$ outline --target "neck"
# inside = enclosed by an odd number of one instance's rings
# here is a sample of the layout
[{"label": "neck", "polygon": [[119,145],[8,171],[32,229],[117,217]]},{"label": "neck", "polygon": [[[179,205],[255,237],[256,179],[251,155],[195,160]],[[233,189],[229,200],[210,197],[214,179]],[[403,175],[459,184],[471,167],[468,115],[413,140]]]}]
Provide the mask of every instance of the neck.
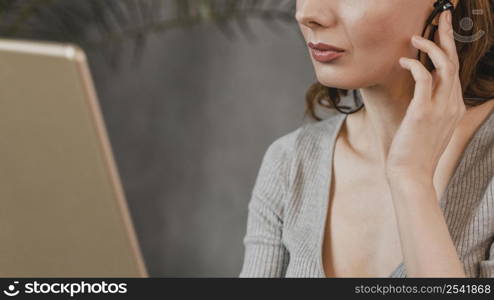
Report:
[{"label": "neck", "polygon": [[408,73],[404,73],[401,78],[397,78],[391,82],[384,85],[376,85],[360,89],[363,102],[365,106],[359,112],[349,115],[346,120],[345,131],[348,144],[358,154],[365,158],[384,166],[389,148],[394,137],[405,115],[412,98],[414,86],[412,77]]}]

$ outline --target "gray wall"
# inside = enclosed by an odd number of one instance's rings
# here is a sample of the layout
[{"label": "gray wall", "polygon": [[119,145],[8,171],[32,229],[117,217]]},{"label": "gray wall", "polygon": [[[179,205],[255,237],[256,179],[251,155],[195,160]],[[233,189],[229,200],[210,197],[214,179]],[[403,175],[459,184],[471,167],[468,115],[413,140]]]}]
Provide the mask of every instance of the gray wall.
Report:
[{"label": "gray wall", "polygon": [[295,25],[282,25],[280,32],[274,32],[261,22],[255,20],[251,22],[257,41],[251,41],[239,32],[232,42],[214,25],[201,25],[188,29],[178,29],[152,35],[138,64],[133,63],[130,51],[125,51],[119,70],[114,71],[97,51],[89,52],[90,62],[114,151],[139,239],[150,275],[164,277],[237,276],[240,271],[244,250],[242,242],[246,227],[247,206],[262,157],[271,142],[301,125],[303,121],[304,95],[307,88],[314,79],[313,71],[307,51]]}]

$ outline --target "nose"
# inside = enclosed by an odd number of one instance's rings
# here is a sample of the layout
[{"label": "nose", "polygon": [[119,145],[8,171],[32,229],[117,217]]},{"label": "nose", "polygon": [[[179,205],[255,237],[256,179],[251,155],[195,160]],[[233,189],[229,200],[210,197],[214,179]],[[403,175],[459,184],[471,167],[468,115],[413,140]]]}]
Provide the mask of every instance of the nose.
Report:
[{"label": "nose", "polygon": [[296,11],[295,18],[299,24],[306,26],[312,29],[320,27],[329,27],[334,22],[335,16],[331,7],[331,3],[333,0],[329,1],[313,0],[307,0],[303,1],[300,1]]}]

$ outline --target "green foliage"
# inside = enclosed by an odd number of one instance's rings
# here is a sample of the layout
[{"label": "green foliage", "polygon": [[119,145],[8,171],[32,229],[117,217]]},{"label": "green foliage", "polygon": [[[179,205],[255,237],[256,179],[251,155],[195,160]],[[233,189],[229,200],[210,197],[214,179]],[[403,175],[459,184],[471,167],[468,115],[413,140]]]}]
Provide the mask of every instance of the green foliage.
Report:
[{"label": "green foliage", "polygon": [[86,46],[95,46],[100,47],[104,44],[133,40],[137,45],[142,45],[149,34],[174,28],[191,26],[207,22],[211,22],[218,25],[219,29],[230,38],[234,37],[232,25],[237,24],[241,31],[253,38],[248,22],[248,18],[259,18],[271,25],[276,21],[293,22],[294,4],[296,0],[0,0],[0,37],[30,38],[48,40],[73,42]]}]

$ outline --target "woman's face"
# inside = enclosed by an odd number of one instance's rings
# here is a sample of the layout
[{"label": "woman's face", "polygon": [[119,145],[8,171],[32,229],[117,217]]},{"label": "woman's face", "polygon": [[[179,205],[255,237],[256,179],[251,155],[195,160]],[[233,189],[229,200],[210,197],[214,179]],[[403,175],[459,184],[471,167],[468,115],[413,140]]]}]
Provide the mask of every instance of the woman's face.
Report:
[{"label": "woman's face", "polygon": [[331,52],[316,51],[315,57],[312,49],[308,47],[314,65],[318,81],[325,86],[346,89],[356,89],[385,83],[396,78],[398,72],[404,73],[398,62],[399,58],[404,56],[413,58],[417,57],[417,50],[412,47],[410,40],[413,34],[421,35],[427,18],[432,11],[435,0],[297,0],[297,6],[296,17],[306,42],[315,44],[322,43],[338,47],[344,50],[337,58],[331,60]]}]

